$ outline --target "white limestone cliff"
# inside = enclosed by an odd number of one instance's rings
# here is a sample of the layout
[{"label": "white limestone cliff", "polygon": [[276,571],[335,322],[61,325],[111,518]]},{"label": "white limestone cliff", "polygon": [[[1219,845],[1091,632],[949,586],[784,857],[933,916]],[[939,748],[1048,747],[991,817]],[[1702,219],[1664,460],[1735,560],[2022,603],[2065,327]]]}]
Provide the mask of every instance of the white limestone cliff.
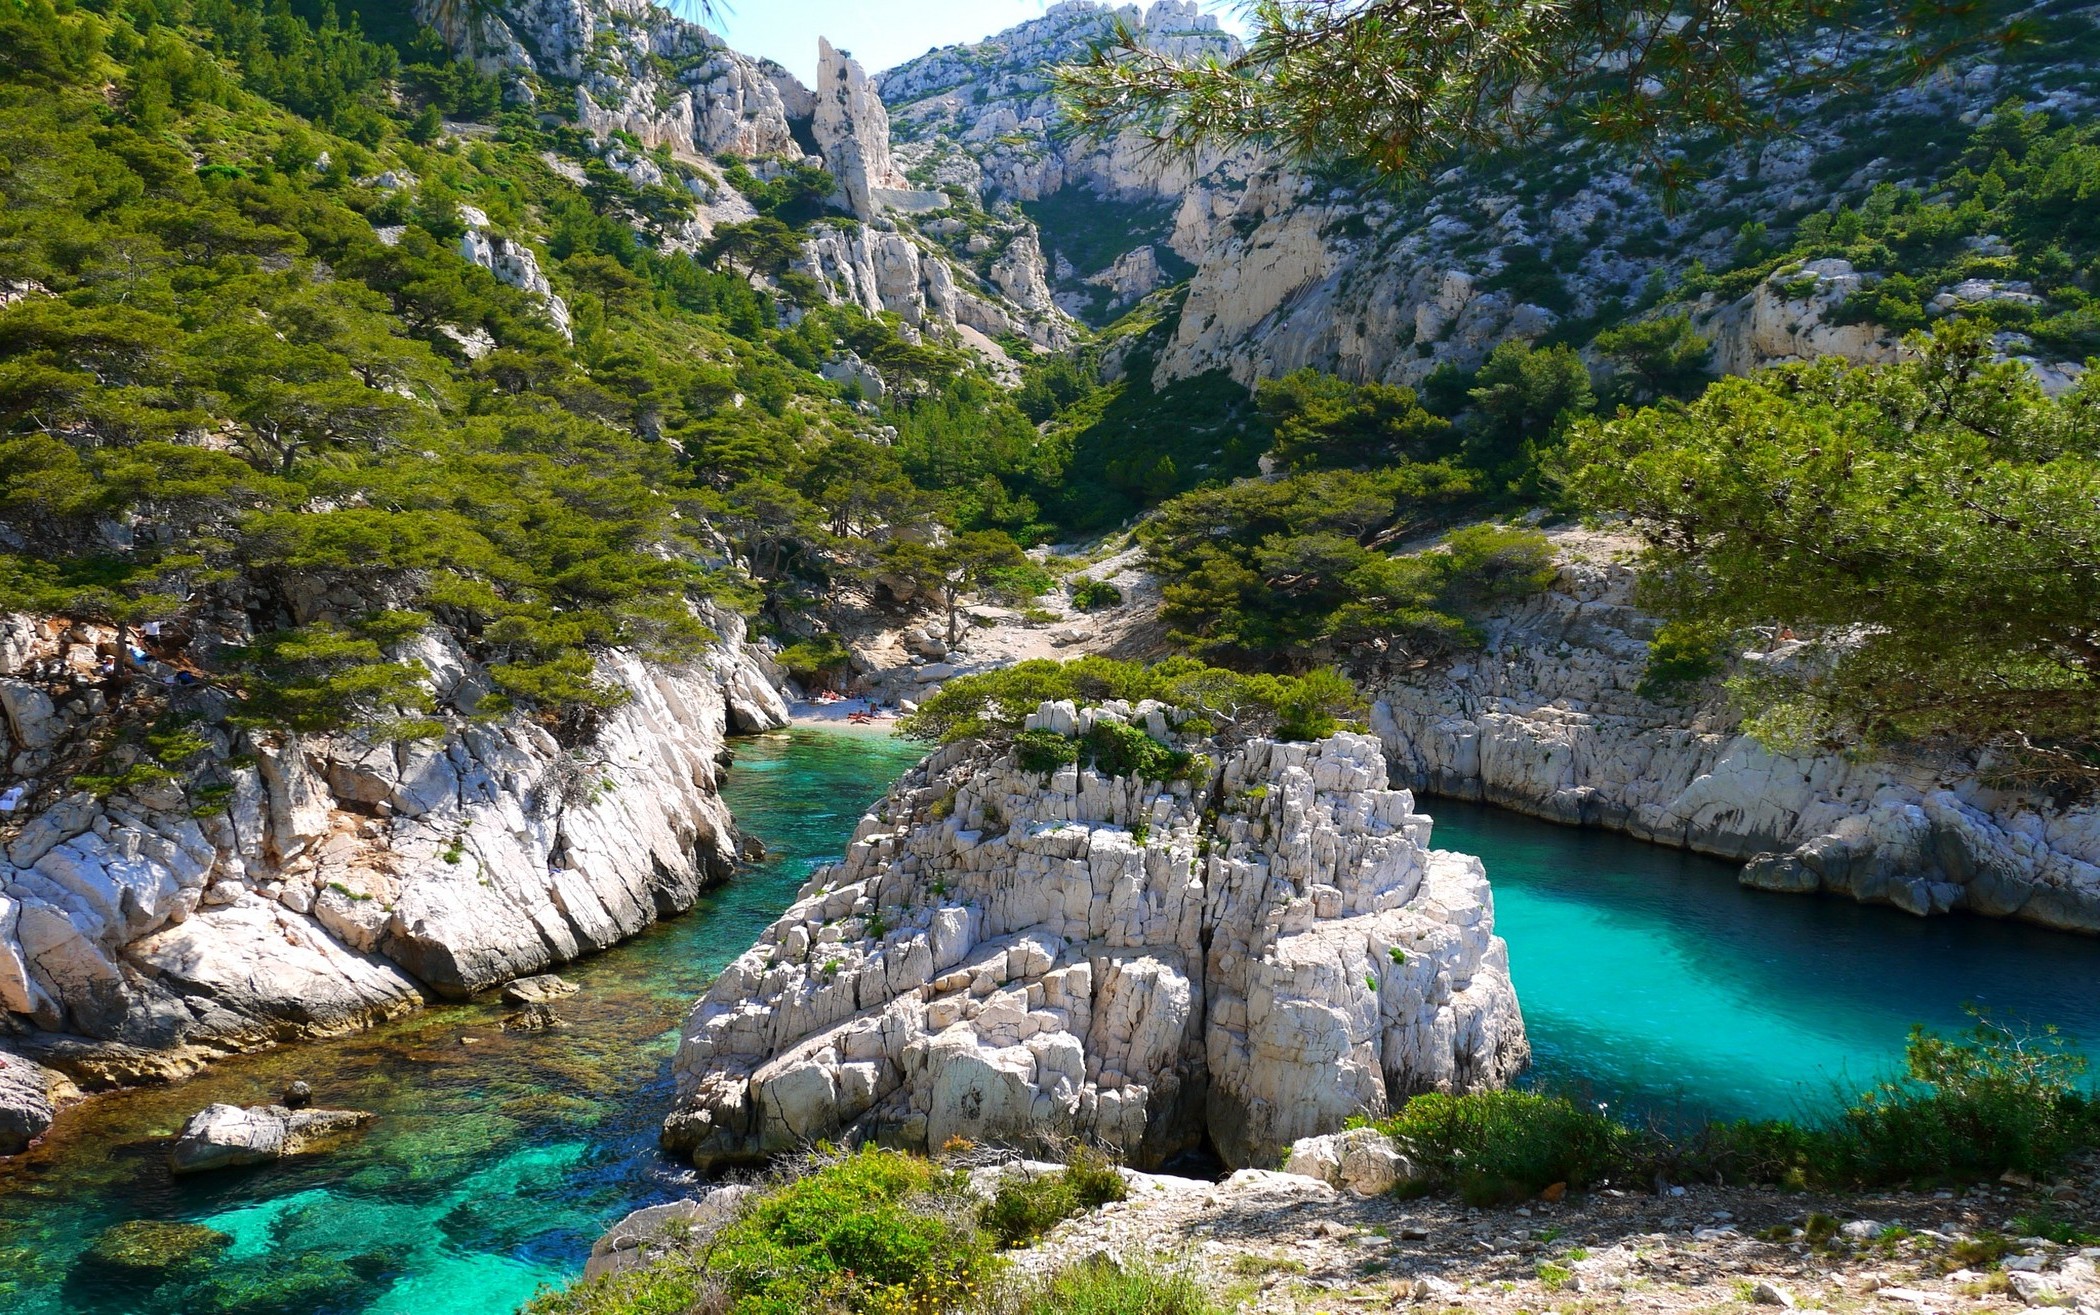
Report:
[{"label": "white limestone cliff", "polygon": [[1552,588],[1487,620],[1485,649],[1403,673],[1364,673],[1376,700],[1371,721],[1399,780],[1430,793],[1485,801],[1566,823],[1600,826],[1745,863],[1743,883],[1774,891],[1827,892],[1925,915],[1960,910],[2100,933],[2100,805],[2068,806],[1987,785],[1969,762],[1774,756],[1742,732],[1724,697],[1710,687],[1676,702],[1656,702],[1637,693],[1656,622],[1633,606],[1634,545],[1625,537],[1571,530],[1554,532],[1561,570]]},{"label": "white limestone cliff", "polygon": [[745,650],[735,618],[715,618],[723,643],[689,669],[667,669],[615,651],[600,658],[599,678],[628,696],[585,741],[563,744],[523,715],[489,723],[464,716],[489,689],[486,677],[441,630],[411,640],[396,657],[421,663],[450,730],[442,739],[395,744],[338,736],[211,732],[230,786],[217,807],[200,809],[179,781],[129,786],[102,797],[64,784],[76,768],[67,753],[108,720],[109,708],[91,676],[71,687],[28,679],[31,662],[95,663],[93,629],[7,617],[0,691],[0,790],[22,787],[16,811],[0,815],[0,1043],[93,1085],[178,1074],[220,1052],[360,1028],[419,1005],[427,995],[462,996],[606,947],[691,904],[736,863],[735,832],[716,785],[728,734],[784,724],[785,707]]},{"label": "white limestone cliff", "polygon": [[[933,754],[861,822],[844,863],[816,875],[789,909],[715,983],[687,1018],[675,1064],[679,1093],[664,1145],[704,1166],[755,1159],[822,1138],[872,1138],[923,1149],[958,1139],[1026,1148],[1077,1136],[1147,1164],[1208,1142],[1231,1164],[1272,1163],[1296,1138],[1337,1129],[1351,1113],[1381,1113],[1412,1092],[1496,1086],[1521,1069],[1529,1054],[1484,871],[1476,859],[1427,849],[1431,824],[1406,791],[1390,790],[1377,742],[1345,733],[1313,745],[1252,742],[1227,754],[1200,781],[1162,784],[1069,766],[1046,775],[1021,769],[1010,755],[966,743]],[[1044,704],[1030,724],[1080,734],[1097,719],[1132,721],[1170,737],[1156,706]]]},{"label": "white limestone cliff", "polygon": [[846,209],[865,221],[890,210],[936,210],[949,203],[943,192],[915,190],[891,157],[890,120],[882,100],[858,62],[820,37],[818,74],[811,131],[829,170],[837,178]]}]

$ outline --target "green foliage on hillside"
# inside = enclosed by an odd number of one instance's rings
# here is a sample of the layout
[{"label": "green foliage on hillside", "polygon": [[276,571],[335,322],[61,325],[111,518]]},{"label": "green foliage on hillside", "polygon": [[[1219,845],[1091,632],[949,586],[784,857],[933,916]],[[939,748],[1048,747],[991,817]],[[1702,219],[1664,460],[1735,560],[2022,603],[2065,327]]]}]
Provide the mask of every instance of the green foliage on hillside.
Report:
[{"label": "green foliage on hillside", "polygon": [[[2028,336],[2042,352],[2075,361],[2100,352],[2100,223],[2093,200],[2100,195],[2100,123],[2067,124],[2008,103],[1975,128],[1934,187],[1922,192],[1883,183],[1856,204],[1806,216],[1785,248],[1742,247],[1736,268],[1712,275],[1696,267],[1677,292],[1688,301],[1709,290],[1725,297],[1739,295],[1770,274],[1796,270],[1809,261],[1841,257],[1878,281],[1846,300],[1838,317],[1903,332],[1925,327],[1950,313]],[[1943,291],[1951,293],[1950,303],[1934,304]]]},{"label": "green foliage on hillside", "polygon": [[1785,660],[1749,663],[1734,683],[1756,731],[1777,748],[1845,747],[1942,740],[1994,747],[1992,770],[2013,779],[2089,781],[2100,776],[2100,700],[2096,700],[2095,600],[2100,598],[2100,419],[2090,387],[2051,401],[2022,365],[1993,362],[1986,328],[1958,323],[1912,342],[1916,360],[1884,369],[1850,369],[1834,361],[1719,382],[1690,407],[1654,409],[1580,427],[1568,451],[1567,486],[1591,508],[1629,513],[1647,545],[1646,599],[1674,620],[1734,635],[1738,651],[1783,628],[1809,645]]},{"label": "green foliage on hillside", "polygon": [[1272,455],[1285,467],[1295,470],[1365,466],[1434,458],[1447,452],[1450,421],[1423,409],[1413,389],[1376,384],[1353,385],[1334,376],[1306,369],[1260,384],[1256,391],[1256,403],[1273,437]]},{"label": "green foliage on hillside", "polygon": [[[0,605],[117,622],[203,622],[192,656],[254,723],[318,730],[358,724],[413,735],[433,728],[400,645],[440,622],[486,665],[498,690],[483,712],[521,704],[579,731],[613,701],[592,675],[592,651],[617,646],[675,662],[709,642],[702,605],[796,609],[876,570],[884,539],[937,536],[943,522],[1029,530],[1035,513],[951,479],[958,460],[1007,476],[994,435],[943,440],[932,413],[992,400],[971,388],[969,359],[851,310],[819,308],[790,326],[746,271],[783,266],[828,178],[791,168],[769,183],[732,169],[769,214],[695,257],[659,246],[649,234],[692,210],[682,189],[631,185],[573,128],[501,111],[494,87],[383,6],[368,39],[351,4],[338,10],[247,0],[160,0],[145,6],[13,0],[0,9],[0,330]],[[545,305],[462,257],[467,205],[487,215],[489,231],[530,246],[570,309],[574,342],[558,333]],[[910,437],[893,449],[815,371],[844,348],[882,369]],[[438,111],[495,120],[493,135],[454,137]],[[582,185],[547,164],[549,155],[581,162]]]}]

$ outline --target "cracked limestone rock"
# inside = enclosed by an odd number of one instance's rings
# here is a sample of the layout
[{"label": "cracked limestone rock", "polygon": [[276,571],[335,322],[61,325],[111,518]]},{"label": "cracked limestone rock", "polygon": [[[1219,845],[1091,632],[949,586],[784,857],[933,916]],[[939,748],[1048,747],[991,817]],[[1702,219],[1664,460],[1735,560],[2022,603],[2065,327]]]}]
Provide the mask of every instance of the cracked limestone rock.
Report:
[{"label": "cracked limestone rock", "polygon": [[[1252,742],[1229,752],[1196,783],[1114,778],[1070,765],[1047,775],[1021,769],[1009,754],[966,743],[936,752],[860,823],[844,863],[819,875],[691,1011],[676,1059],[678,1097],[663,1142],[703,1166],[761,1158],[822,1138],[865,1138],[935,1150],[956,1139],[1030,1149],[1073,1137],[1095,1141],[1142,1165],[1210,1142],[1231,1165],[1274,1164],[1292,1143],[1425,1090],[1466,1090],[1502,1084],[1528,1061],[1528,1046],[1479,860],[1428,849],[1431,826],[1406,791],[1390,790],[1376,740],[1346,733],[1316,744]],[[1071,734],[1100,718],[1129,720],[1166,735],[1162,709],[1044,704],[1031,724]]]},{"label": "cracked limestone rock", "polygon": [[[216,1054],[310,1036],[340,1035],[414,1008],[429,994],[458,998],[602,949],[691,904],[738,863],[734,825],[716,787],[729,733],[785,724],[785,709],[743,643],[740,623],[721,618],[722,645],[686,669],[653,666],[628,653],[604,654],[599,677],[628,695],[587,744],[562,745],[528,717],[478,722],[465,715],[488,689],[486,675],[442,629],[410,640],[398,657],[421,664],[449,729],[443,738],[399,744],[356,737],[213,733],[229,789],[220,809],[195,810],[183,791],[154,784],[101,797],[61,788],[39,796],[0,852],[0,1022],[18,1053],[96,1087],[185,1073]],[[93,730],[91,714],[20,697],[0,715],[1,739],[50,738],[62,749]],[[0,617],[0,635],[18,673],[54,649],[43,622]],[[0,772],[0,793],[27,776]]]}]

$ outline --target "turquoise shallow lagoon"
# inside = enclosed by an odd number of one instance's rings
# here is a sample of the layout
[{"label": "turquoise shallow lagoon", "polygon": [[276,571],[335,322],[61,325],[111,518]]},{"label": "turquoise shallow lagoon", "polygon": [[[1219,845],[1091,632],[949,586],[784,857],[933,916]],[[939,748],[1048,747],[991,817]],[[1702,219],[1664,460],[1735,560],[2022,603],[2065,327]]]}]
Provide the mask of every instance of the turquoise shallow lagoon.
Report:
[{"label": "turquoise shallow lagoon", "polygon": [[[754,938],[817,863],[839,852],[859,815],[916,756],[916,748],[876,736],[802,731],[740,742],[728,792],[741,825],[767,842],[770,859],[681,918],[611,952],[562,971],[585,989],[559,1009],[575,1026],[556,1034],[505,1036],[494,1002],[441,1006],[368,1034],[232,1060],[180,1087],[118,1093],[71,1112],[45,1146],[0,1167],[0,1312],[42,1315],[506,1315],[538,1288],[573,1276],[600,1230],[629,1210],[684,1193],[693,1177],[657,1155],[654,1136],[670,1094],[668,1065],[679,1017],[710,976]],[[1955,1027],[1971,1000],[2100,1039],[2099,946],[2089,940],[1960,917],[1921,922],[1894,911],[1740,891],[1725,864],[1473,806],[1426,800],[1438,820],[1436,843],[1486,858],[1537,1058],[1533,1079],[1654,1113],[1775,1114],[1828,1105],[1835,1090],[1888,1069],[1912,1021]],[[174,1181],[161,1164],[166,1142],[187,1115],[210,1101],[265,1101],[294,1076],[309,1079],[323,1103],[372,1109],[382,1116],[366,1138],[312,1163]],[[81,1255],[107,1227],[140,1219],[202,1224],[231,1240],[187,1267],[126,1282]]]}]

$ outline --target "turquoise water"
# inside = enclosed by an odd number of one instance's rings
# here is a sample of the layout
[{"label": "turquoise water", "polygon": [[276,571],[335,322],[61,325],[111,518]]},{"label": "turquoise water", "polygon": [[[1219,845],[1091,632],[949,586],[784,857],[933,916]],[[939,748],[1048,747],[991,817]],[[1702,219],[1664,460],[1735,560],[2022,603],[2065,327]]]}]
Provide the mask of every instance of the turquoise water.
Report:
[{"label": "turquoise water", "polygon": [[[655,1133],[670,1096],[668,1065],[679,1017],[707,980],[773,918],[816,862],[839,851],[859,814],[915,756],[915,749],[880,737],[801,732],[739,743],[727,793],[743,827],[769,844],[769,861],[679,918],[612,952],[562,970],[584,990],[558,1007],[572,1028],[535,1037],[502,1034],[494,1002],[441,1006],[364,1035],[234,1059],[183,1085],[104,1096],[69,1114],[43,1147],[0,1166],[0,1312],[40,1315],[507,1315],[540,1287],[572,1278],[602,1227],[632,1209],[685,1193],[693,1177],[657,1155]],[[1477,807],[1431,800],[1439,846],[1482,854],[1495,884],[1498,914],[1538,1060],[1533,1079],[1659,1113],[1776,1114],[1817,1106],[1893,1064],[1912,1020],[1953,1027],[1970,1000],[2100,1038],[2093,941],[1975,919],[1915,920],[1894,911],[1740,891],[1729,865]],[[312,1081],[321,1103],[371,1109],[381,1117],[364,1139],[310,1163],[173,1180],[162,1166],[165,1145],[186,1116],[210,1101],[261,1102],[296,1076]],[[123,1284],[81,1254],[110,1226],[137,1219],[203,1224],[227,1240],[194,1260]]]},{"label": "turquoise water", "polygon": [[[540,1035],[506,1035],[495,1027],[505,1011],[494,1001],[437,1007],[363,1035],[233,1059],[182,1085],[103,1096],[68,1114],[43,1147],[0,1166],[0,1312],[41,1315],[507,1315],[542,1286],[574,1277],[597,1234],[628,1211],[682,1194],[692,1178],[657,1154],[656,1130],[670,1100],[669,1062],[682,1013],[714,973],[754,940],[820,860],[838,854],[859,815],[920,752],[883,736],[801,733],[740,741],[725,792],[743,828],[767,842],[769,859],[678,918],[611,952],[561,970],[584,990],[556,1008],[573,1027]],[[312,1082],[318,1104],[369,1109],[381,1115],[367,1136],[336,1153],[305,1163],[173,1180],[162,1163],[166,1144],[187,1116],[211,1101],[267,1102],[294,1076]],[[81,1254],[109,1226],[136,1218],[200,1223],[232,1240],[189,1268],[123,1283]]]},{"label": "turquoise water", "polygon": [[2056,1025],[2089,1042],[2100,1041],[2100,942],[2038,928],[1969,917],[1922,918],[1843,900],[1754,892],[1736,884],[1736,866],[1598,831],[1559,827],[1488,807],[1427,798],[1419,806],[1436,818],[1433,844],[1482,856],[1493,884],[1498,929],[1510,944],[1512,973],[1535,1053],[1532,1082],[1580,1091],[1656,1116],[1782,1116],[1829,1108],[1840,1096],[1900,1069],[1904,1040],[1913,1022],[1952,1032],[1970,1025],[1964,1006],[1979,1005],[2001,1021]]}]

